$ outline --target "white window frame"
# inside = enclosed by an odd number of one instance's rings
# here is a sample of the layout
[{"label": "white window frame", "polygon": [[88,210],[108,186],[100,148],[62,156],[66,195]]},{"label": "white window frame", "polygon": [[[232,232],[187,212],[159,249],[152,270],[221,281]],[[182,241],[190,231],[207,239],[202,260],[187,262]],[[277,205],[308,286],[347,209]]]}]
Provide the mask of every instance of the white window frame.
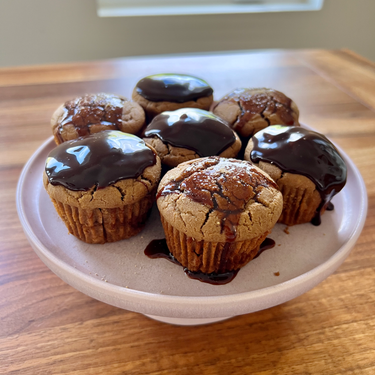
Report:
[{"label": "white window frame", "polygon": [[246,13],[280,12],[303,11],[316,11],[322,8],[324,0],[97,0],[97,12],[99,17],[118,17],[141,16],[189,15],[202,14],[223,14]]}]

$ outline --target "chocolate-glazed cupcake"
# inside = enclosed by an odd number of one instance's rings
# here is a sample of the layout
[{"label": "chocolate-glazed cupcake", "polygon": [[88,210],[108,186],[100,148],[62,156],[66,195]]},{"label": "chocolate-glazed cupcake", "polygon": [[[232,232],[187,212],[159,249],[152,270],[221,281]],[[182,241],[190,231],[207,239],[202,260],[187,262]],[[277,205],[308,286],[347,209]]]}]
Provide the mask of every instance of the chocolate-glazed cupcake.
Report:
[{"label": "chocolate-glazed cupcake", "polygon": [[75,139],[79,137],[99,132],[103,130],[120,130],[126,133],[135,134],[139,132],[145,123],[145,115],[144,111],[139,104],[132,102],[121,96],[103,93],[97,94],[90,94],[70,100],[61,105],[54,113],[51,120],[51,124],[54,137],[56,144],[60,144],[66,141]]},{"label": "chocolate-glazed cupcake", "polygon": [[272,229],[279,217],[282,209],[282,197],[275,183],[269,176],[249,162],[218,157],[206,157],[183,163],[166,174],[161,181],[158,188],[157,201],[168,247],[173,256],[185,267],[191,272],[216,273],[222,273],[239,269],[255,257],[261,244]]},{"label": "chocolate-glazed cupcake", "polygon": [[164,112],[155,117],[145,130],[144,141],[154,147],[161,159],[162,164],[174,167],[183,162],[201,157],[218,155],[224,157],[236,157],[241,147],[241,141],[235,132],[229,128],[228,124],[220,118],[207,111],[194,108],[184,108],[174,111],[170,111]]},{"label": "chocolate-glazed cupcake", "polygon": [[155,198],[156,187],[160,178],[161,166],[160,160],[153,148],[147,145],[138,137],[118,131],[104,131],[92,135],[65,142],[51,151],[47,159],[43,179],[44,185],[58,213],[71,233],[81,240],[90,243],[101,243],[112,242],[131,237],[136,234],[142,229]]},{"label": "chocolate-glazed cupcake", "polygon": [[328,209],[334,208],[330,203],[331,198],[340,191],[346,183],[347,171],[345,163],[335,146],[323,135],[300,127],[277,126],[269,127],[255,134],[248,144],[245,151],[245,159],[254,163],[271,176],[277,183],[283,195],[284,205],[279,221],[290,226],[303,223],[311,222],[315,225],[319,225],[321,221],[321,215]]},{"label": "chocolate-glazed cupcake", "polygon": [[156,74],[144,78],[139,81],[133,90],[132,99],[141,105],[145,111],[149,122],[155,116],[165,111],[173,111],[182,108],[196,108],[208,110],[213,102],[213,89],[209,86],[207,82],[199,78],[193,76],[181,74]]},{"label": "chocolate-glazed cupcake", "polygon": [[227,121],[230,125],[241,137],[248,138],[254,134],[270,125],[278,125],[298,126],[299,109],[292,100],[282,93],[273,89],[263,88],[243,89],[237,89],[229,93],[216,104],[213,109],[213,113]]}]

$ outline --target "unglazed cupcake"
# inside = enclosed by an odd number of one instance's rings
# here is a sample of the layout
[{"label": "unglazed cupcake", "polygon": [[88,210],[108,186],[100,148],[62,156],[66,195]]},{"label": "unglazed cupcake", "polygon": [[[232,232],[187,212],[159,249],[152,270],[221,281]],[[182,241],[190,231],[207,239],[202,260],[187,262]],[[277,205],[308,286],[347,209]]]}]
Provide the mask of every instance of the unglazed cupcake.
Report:
[{"label": "unglazed cupcake", "polygon": [[254,135],[247,145],[244,158],[252,162],[271,176],[278,185],[283,195],[284,205],[279,221],[289,226],[310,222],[317,226],[321,223],[321,215],[328,209],[334,209],[330,202],[333,196],[340,192],[346,183],[347,169],[343,159],[334,145],[322,134],[299,127],[290,127],[277,125],[268,127]]},{"label": "unglazed cupcake", "polygon": [[56,144],[60,144],[66,141],[75,139],[79,137],[84,136],[106,130],[119,130],[126,133],[135,134],[139,132],[145,123],[145,115],[144,111],[139,104],[129,101],[124,97],[112,94],[99,93],[97,94],[90,94],[70,100],[61,105],[54,113],[51,120],[52,130]]},{"label": "unglazed cupcake", "polygon": [[170,171],[164,176],[158,188],[157,201],[168,247],[172,255],[185,267],[191,272],[214,273],[222,273],[239,269],[255,257],[261,244],[270,232],[280,216],[282,208],[282,196],[273,180],[265,173],[248,162],[234,159],[221,158],[216,156],[198,159],[183,163]]},{"label": "unglazed cupcake", "polygon": [[229,93],[218,102],[213,108],[213,113],[227,121],[232,128],[243,138],[249,138],[254,134],[270,125],[280,124],[281,125],[298,126],[299,111],[297,105],[283,93],[276,90],[265,88],[256,88],[250,89],[243,88],[236,89]]},{"label": "unglazed cupcake", "polygon": [[145,111],[149,122],[155,116],[166,111],[173,111],[182,108],[196,108],[208,110],[213,102],[213,90],[205,80],[190,75],[165,73],[148,76],[140,80],[136,85],[132,94],[132,99],[136,102],[140,104]]},{"label": "unglazed cupcake", "polygon": [[44,185],[58,213],[68,228],[69,232],[81,240],[88,243],[101,243],[112,242],[128,238],[137,234],[142,228],[155,199],[156,188],[160,178],[161,168],[160,160],[153,148],[145,144],[143,140],[135,136],[118,131],[104,131],[92,135],[65,142],[51,151],[47,159],[43,179]]},{"label": "unglazed cupcake", "polygon": [[145,130],[144,141],[154,147],[161,159],[161,163],[170,167],[174,167],[183,162],[203,157],[217,155],[230,158],[236,157],[241,148],[241,141],[235,132],[231,129],[225,121],[210,112],[194,108],[184,108],[174,111],[170,111],[164,112],[155,117]]}]

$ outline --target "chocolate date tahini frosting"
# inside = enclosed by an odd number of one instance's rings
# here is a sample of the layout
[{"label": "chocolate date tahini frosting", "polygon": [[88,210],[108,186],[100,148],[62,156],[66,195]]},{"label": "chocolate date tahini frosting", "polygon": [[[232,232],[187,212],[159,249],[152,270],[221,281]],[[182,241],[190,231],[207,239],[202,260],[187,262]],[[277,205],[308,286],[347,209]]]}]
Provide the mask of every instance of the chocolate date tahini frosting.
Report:
[{"label": "chocolate date tahini frosting", "polygon": [[53,185],[61,185],[73,191],[88,190],[95,185],[98,189],[104,188],[120,180],[130,178],[136,178],[141,175],[145,168],[156,164],[156,157],[153,151],[145,144],[143,140],[133,135],[117,131],[108,130],[71,141],[65,142],[58,146],[50,152],[46,162],[45,169],[49,182]]},{"label": "chocolate date tahini frosting", "polygon": [[230,129],[225,121],[210,112],[194,108],[186,108],[174,111],[166,111],[155,117],[145,130],[145,137],[147,138],[156,136],[166,143],[176,147],[186,148],[195,151],[200,157],[217,155],[232,145],[236,139],[233,131]]},{"label": "chocolate date tahini frosting", "polygon": [[168,101],[181,103],[212,95],[213,89],[209,86],[207,82],[199,78],[182,74],[155,74],[141,79],[137,84],[135,88],[136,92],[147,100],[155,102]]},{"label": "chocolate date tahini frosting", "polygon": [[[313,181],[322,198],[322,203],[318,210],[318,215],[322,208],[327,206],[333,196],[339,192],[345,185],[347,176],[347,170],[345,162],[334,145],[323,135],[306,129],[301,127],[292,127],[276,125],[267,128],[255,134],[252,139],[253,143],[253,148],[250,154],[251,161],[258,163],[261,161],[272,163],[279,167],[283,172],[287,172],[304,175]],[[319,218],[316,218],[318,224]]]}]

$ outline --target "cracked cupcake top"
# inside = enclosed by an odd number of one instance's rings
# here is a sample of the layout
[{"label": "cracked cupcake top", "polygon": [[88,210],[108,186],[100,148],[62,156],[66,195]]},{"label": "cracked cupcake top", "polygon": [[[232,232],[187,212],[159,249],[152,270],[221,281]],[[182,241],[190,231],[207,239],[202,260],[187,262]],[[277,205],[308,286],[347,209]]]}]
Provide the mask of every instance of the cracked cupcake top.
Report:
[{"label": "cracked cupcake top", "polygon": [[295,103],[281,92],[275,90],[264,88],[257,88],[253,89],[237,89],[231,92],[219,101],[214,107],[213,112],[228,122],[232,128],[244,137],[250,137],[258,131],[270,125],[276,124],[294,126],[298,125],[299,110]]},{"label": "cracked cupcake top", "polygon": [[184,163],[167,173],[160,183],[157,196],[158,207],[163,217],[175,227],[196,240],[230,242],[247,240],[259,236],[272,228],[280,216],[282,207],[282,197],[274,181],[259,169],[248,162],[218,157],[207,157]]},{"label": "cracked cupcake top", "polygon": [[[151,192],[156,185],[160,176],[160,160],[153,149],[145,144],[143,140],[133,135],[117,131],[105,131],[61,144],[50,152],[45,165],[45,184],[51,191],[60,192],[69,192],[66,199],[73,197],[78,198],[76,206],[84,202],[93,204],[97,201],[104,201],[109,204],[115,199],[123,204],[136,201],[138,197]],[[110,196],[106,197],[109,188],[112,192]]]},{"label": "cracked cupcake top", "polygon": [[136,103],[128,101],[126,98],[111,94],[100,93],[98,94],[90,94],[67,101],[56,110],[51,119],[51,124],[56,143],[60,144],[65,141],[74,139],[104,130],[119,130],[129,133],[134,134],[139,131],[145,122],[145,115],[143,109]]}]

